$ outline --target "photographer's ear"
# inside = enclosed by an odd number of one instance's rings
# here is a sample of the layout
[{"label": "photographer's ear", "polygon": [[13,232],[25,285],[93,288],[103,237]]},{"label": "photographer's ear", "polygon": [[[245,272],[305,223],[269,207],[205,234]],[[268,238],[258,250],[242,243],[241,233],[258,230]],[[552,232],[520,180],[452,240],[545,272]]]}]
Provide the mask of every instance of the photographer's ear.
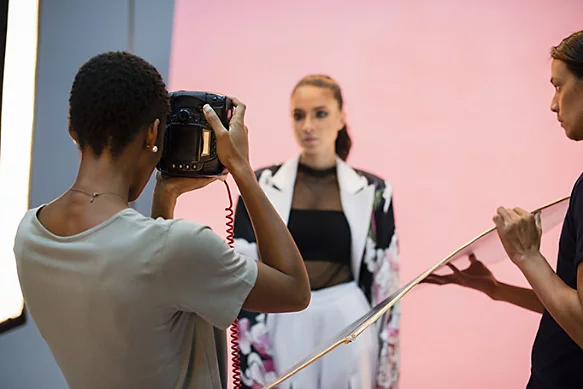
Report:
[{"label": "photographer's ear", "polygon": [[160,121],[157,117],[154,121],[149,127],[146,136],[146,148],[151,151],[156,152],[161,146],[157,145]]},{"label": "photographer's ear", "polygon": [[72,128],[71,125],[70,120],[68,123],[68,130],[69,134],[73,140],[73,142],[76,146],[77,145],[79,144],[77,135]]}]

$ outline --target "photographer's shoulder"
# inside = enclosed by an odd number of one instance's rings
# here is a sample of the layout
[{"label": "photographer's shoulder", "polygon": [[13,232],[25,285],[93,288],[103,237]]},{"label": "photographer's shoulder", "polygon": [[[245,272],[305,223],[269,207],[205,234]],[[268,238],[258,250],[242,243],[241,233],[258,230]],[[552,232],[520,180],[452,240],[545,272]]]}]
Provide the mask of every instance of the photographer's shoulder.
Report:
[{"label": "photographer's shoulder", "polygon": [[156,222],[164,233],[159,236],[163,243],[163,255],[170,259],[174,259],[185,254],[187,257],[192,256],[192,252],[204,246],[204,239],[208,238],[208,234],[214,234],[209,226],[205,225],[189,220],[183,218],[169,219],[165,219],[157,218]]}]

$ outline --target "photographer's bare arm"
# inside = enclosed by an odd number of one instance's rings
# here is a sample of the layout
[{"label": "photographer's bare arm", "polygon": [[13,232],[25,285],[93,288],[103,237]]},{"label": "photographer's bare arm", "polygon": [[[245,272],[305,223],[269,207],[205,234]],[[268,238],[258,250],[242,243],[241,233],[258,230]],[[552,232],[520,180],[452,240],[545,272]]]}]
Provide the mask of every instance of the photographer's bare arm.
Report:
[{"label": "photographer's bare arm", "polygon": [[[216,114],[209,106],[205,106],[205,115],[215,132],[217,140],[217,150],[220,160],[227,168],[235,180],[249,213],[257,239],[257,243],[261,261],[257,262],[258,270],[257,280],[243,306],[247,310],[262,312],[285,312],[302,310],[308,306],[311,294],[307,273],[301,256],[287,228],[260,187],[249,163],[248,154],[247,128],[244,123],[245,105],[235,98],[231,98],[236,108],[228,131],[224,128]],[[166,180],[158,176],[153,198],[152,217],[173,218],[173,213],[177,198],[182,194],[195,189],[204,187],[216,178],[186,179],[171,178]]]}]

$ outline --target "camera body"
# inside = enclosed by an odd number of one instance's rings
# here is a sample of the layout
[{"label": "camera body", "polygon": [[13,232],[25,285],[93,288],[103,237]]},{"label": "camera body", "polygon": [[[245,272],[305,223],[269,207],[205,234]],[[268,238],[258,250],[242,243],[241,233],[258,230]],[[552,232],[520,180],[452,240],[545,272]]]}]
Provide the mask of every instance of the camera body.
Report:
[{"label": "camera body", "polygon": [[217,176],[225,173],[225,168],[219,160],[216,149],[216,139],[213,129],[207,121],[203,111],[203,106],[208,103],[214,110],[225,128],[228,129],[233,110],[232,102],[224,95],[202,92],[180,90],[170,93],[170,113],[167,119],[162,152],[157,168],[163,175],[170,177],[208,177]]}]

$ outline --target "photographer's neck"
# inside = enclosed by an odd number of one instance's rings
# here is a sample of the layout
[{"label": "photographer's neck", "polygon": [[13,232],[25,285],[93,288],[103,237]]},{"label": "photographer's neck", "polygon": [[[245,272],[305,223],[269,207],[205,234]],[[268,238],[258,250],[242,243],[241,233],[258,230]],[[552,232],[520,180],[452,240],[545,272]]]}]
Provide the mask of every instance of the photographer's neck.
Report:
[{"label": "photographer's neck", "polygon": [[123,156],[115,159],[105,153],[97,157],[89,152],[84,152],[81,158],[79,170],[76,180],[72,187],[85,192],[92,193],[116,193],[121,197],[127,199],[129,198],[130,187],[132,182],[132,175],[131,173],[132,165],[124,160]]}]

